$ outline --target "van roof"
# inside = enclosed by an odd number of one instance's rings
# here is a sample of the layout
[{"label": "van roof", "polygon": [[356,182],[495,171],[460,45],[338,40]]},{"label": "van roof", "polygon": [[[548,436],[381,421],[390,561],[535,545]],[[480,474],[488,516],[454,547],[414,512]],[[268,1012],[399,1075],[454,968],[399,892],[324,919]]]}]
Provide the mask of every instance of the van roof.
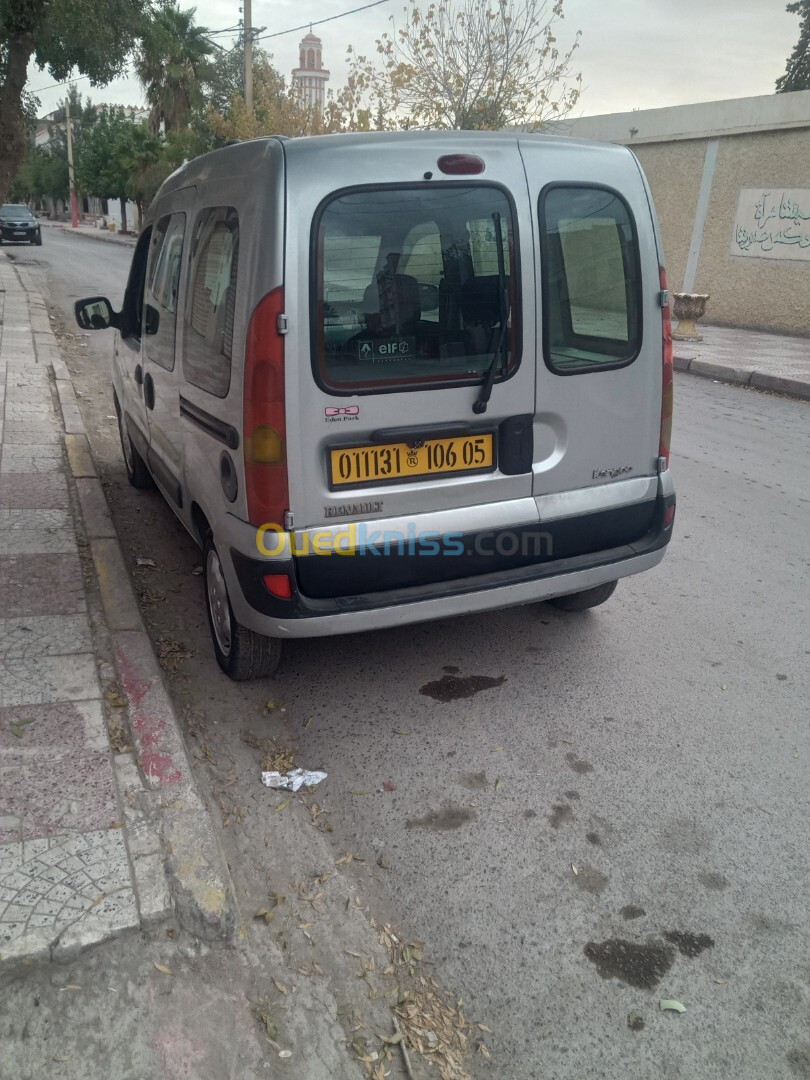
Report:
[{"label": "van roof", "polygon": [[353,151],[384,150],[394,145],[410,144],[416,149],[422,147],[434,154],[439,146],[457,152],[463,148],[473,152],[489,145],[523,144],[542,141],[552,152],[582,153],[603,155],[622,155],[632,159],[632,153],[624,146],[591,140],[580,140],[565,136],[511,131],[485,131],[431,130],[433,131],[360,132],[289,138],[282,136],[265,136],[242,142],[235,142],[196,158],[176,170],[164,183],[159,194],[164,194],[189,184],[238,172],[274,155],[282,142],[287,158],[304,158],[332,152],[338,149],[342,152]]}]

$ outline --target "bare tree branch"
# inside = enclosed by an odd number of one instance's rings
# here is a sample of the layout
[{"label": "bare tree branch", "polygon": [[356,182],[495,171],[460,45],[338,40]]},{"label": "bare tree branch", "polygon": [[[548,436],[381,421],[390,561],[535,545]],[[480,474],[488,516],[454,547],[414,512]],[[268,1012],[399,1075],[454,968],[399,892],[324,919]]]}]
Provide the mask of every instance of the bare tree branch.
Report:
[{"label": "bare tree branch", "polygon": [[378,61],[349,52],[351,80],[359,102],[368,101],[368,114],[381,117],[385,127],[460,128],[498,128],[509,125],[524,125],[536,131],[549,119],[565,116],[574,106],[581,92],[581,75],[573,71],[572,60],[579,43],[579,32],[569,50],[561,53],[556,44],[555,26],[563,17],[563,0],[433,0],[425,10],[414,0],[404,10],[402,23],[376,41]]}]

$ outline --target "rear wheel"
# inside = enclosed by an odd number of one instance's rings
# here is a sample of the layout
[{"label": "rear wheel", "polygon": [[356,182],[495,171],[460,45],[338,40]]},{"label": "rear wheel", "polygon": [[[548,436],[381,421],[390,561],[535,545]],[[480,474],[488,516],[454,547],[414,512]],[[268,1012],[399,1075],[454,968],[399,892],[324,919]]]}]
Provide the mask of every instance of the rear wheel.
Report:
[{"label": "rear wheel", "polygon": [[133,444],[124,423],[120,407],[116,399],[116,412],[118,420],[119,434],[125,466],[129,482],[135,489],[146,490],[154,487],[154,482],[145,463]]},{"label": "rear wheel", "polygon": [[234,681],[245,681],[270,675],[277,669],[281,658],[281,641],[264,636],[241,625],[235,618],[228,594],[226,581],[219,556],[210,532],[205,539],[203,558],[206,607],[216,659],[222,670]]},{"label": "rear wheel", "polygon": [[549,601],[552,605],[562,610],[574,612],[586,610],[602,604],[610,598],[617,586],[617,580],[599,585],[587,590],[557,597]]}]

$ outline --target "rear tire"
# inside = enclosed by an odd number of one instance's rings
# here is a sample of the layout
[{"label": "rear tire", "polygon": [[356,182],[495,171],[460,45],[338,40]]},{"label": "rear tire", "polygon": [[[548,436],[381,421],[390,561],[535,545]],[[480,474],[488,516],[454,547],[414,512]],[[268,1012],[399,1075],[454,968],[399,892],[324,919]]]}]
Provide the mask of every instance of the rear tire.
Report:
[{"label": "rear tire", "polygon": [[617,581],[611,581],[583,591],[553,598],[549,602],[560,610],[574,612],[586,610],[601,605],[611,597],[617,586]]},{"label": "rear tire", "polygon": [[154,482],[143,459],[133,445],[128,432],[125,428],[119,403],[116,398],[115,405],[118,422],[120,442],[128,479],[130,484],[135,488],[141,490],[148,490],[154,487]]},{"label": "rear tire", "polygon": [[269,676],[275,672],[281,660],[282,644],[280,640],[264,636],[241,625],[235,618],[228,594],[224,573],[211,532],[205,537],[203,560],[206,608],[215,655],[220,668],[233,680],[239,682]]}]

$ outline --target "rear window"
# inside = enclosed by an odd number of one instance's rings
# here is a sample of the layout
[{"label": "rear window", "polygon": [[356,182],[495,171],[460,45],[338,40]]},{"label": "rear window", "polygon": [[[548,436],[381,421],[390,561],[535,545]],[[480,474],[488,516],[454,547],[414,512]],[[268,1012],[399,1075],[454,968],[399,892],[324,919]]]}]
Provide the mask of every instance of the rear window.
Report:
[{"label": "rear window", "polygon": [[513,374],[518,362],[515,248],[515,228],[510,200],[501,189],[488,184],[462,185],[446,184],[353,191],[334,196],[321,210],[315,222],[313,253],[313,339],[315,371],[319,384],[332,393],[418,388],[480,381],[498,351],[498,380]]},{"label": "rear window", "polygon": [[549,367],[561,374],[614,367],[631,362],[638,353],[641,337],[640,277],[637,238],[629,208],[618,194],[606,189],[574,185],[549,187],[541,196],[542,272],[545,359]]}]

